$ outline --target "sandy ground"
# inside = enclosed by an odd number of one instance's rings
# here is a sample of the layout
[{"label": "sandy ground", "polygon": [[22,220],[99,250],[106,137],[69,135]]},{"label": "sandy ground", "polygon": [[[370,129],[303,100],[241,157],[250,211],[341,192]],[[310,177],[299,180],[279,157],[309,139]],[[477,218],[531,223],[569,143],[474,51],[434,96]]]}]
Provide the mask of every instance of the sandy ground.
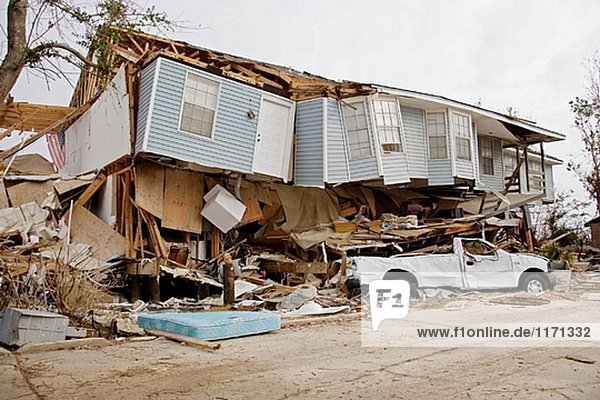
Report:
[{"label": "sandy ground", "polygon": [[[221,350],[208,352],[162,339],[145,342],[118,342],[106,348],[54,351],[32,354],[0,354],[0,399],[250,399],[326,398],[429,399],[441,398],[524,399],[600,399],[600,347],[568,348],[360,348],[360,319],[349,320],[346,316],[338,320],[288,328],[269,334],[223,341]],[[600,307],[600,302],[574,302],[566,300],[556,300],[540,309],[545,316],[560,315],[567,307]],[[575,361],[571,357],[588,362]]]}]

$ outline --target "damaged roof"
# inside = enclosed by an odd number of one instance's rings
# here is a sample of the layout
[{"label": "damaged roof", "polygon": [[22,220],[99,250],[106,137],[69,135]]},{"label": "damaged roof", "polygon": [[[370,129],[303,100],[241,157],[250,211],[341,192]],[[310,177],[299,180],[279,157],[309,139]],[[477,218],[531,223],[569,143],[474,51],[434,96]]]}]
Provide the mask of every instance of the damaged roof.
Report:
[{"label": "damaged roof", "polygon": [[[142,32],[116,28],[121,34],[120,41],[114,45],[115,52],[123,59],[143,67],[158,57],[164,57],[173,59],[204,70],[210,73],[248,84],[297,101],[323,97],[342,99],[382,92],[401,96],[414,101],[437,103],[472,112],[474,119],[484,131],[496,135],[505,135],[507,140],[520,142],[526,144],[564,140],[565,136],[561,133],[540,127],[534,122],[483,108],[437,95],[369,83],[362,83],[344,80],[338,81],[305,72],[298,71],[291,68],[216,51],[184,42]],[[81,106],[103,89],[107,79],[98,79],[96,75],[87,71],[83,71],[75,90],[72,105]]]}]

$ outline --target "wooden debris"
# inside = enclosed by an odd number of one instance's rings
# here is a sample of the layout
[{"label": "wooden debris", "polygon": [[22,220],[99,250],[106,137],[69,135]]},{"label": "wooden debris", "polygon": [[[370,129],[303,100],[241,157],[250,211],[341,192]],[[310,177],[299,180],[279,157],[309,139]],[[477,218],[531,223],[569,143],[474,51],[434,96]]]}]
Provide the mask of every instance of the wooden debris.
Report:
[{"label": "wooden debris", "polygon": [[155,336],[163,337],[170,340],[186,344],[187,345],[201,349],[211,351],[217,350],[221,348],[221,344],[213,342],[205,341],[176,334],[157,330],[152,330],[144,329],[149,334]]}]

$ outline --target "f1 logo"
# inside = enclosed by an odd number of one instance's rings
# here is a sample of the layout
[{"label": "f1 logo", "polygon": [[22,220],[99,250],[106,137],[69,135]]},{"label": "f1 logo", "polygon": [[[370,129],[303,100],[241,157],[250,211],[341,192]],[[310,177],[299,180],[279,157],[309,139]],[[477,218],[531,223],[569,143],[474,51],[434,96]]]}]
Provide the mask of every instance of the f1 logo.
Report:
[{"label": "f1 logo", "polygon": [[376,280],[369,283],[369,295],[372,325],[373,331],[377,331],[381,322],[386,319],[401,319],[406,317],[409,311],[410,285],[407,281],[401,280]]}]

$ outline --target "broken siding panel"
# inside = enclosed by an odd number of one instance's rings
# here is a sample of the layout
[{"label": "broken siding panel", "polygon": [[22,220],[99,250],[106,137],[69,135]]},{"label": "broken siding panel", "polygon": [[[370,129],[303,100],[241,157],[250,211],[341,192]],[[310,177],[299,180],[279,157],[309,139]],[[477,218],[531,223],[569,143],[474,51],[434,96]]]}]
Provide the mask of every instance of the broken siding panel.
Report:
[{"label": "broken siding panel", "polygon": [[[259,91],[243,85],[225,80],[162,58],[159,68],[155,99],[151,118],[147,152],[169,156],[181,160],[195,162],[202,165],[251,173],[261,95]],[[221,82],[212,138],[179,131],[179,118],[186,76],[187,71]],[[247,116],[250,109],[256,116],[251,119]]]},{"label": "broken siding panel", "polygon": [[323,165],[324,161],[323,156],[323,121],[324,117],[323,112],[323,104],[321,99],[316,99],[307,101],[298,102],[296,109],[296,148],[295,177],[294,181],[296,185],[319,186],[323,186],[324,181],[323,172]]},{"label": "broken siding panel", "polygon": [[332,183],[349,182],[349,177],[347,160],[348,158],[347,147],[345,140],[345,136],[343,131],[340,111],[337,100],[327,99],[327,169],[328,167],[327,179],[328,183]]},{"label": "broken siding panel", "polygon": [[404,129],[406,142],[406,148],[408,159],[409,176],[413,178],[427,179],[427,167],[424,119],[424,110],[405,106],[401,106],[402,121]]},{"label": "broken siding panel", "polygon": [[140,152],[143,150],[148,118],[150,110],[154,77],[158,61],[156,59],[141,71],[140,86],[138,98],[138,105],[137,128],[135,148],[136,153]]},{"label": "broken siding panel", "polygon": [[382,165],[383,169],[383,176],[384,184],[389,185],[411,182],[410,181],[406,152],[393,152],[391,153],[387,153],[381,154]]},{"label": "broken siding panel", "polygon": [[504,176],[503,159],[502,142],[497,139],[492,139],[493,161],[493,175],[485,175],[482,166],[483,165],[481,149],[481,138],[478,137],[479,150],[478,155],[479,163],[479,179],[485,186],[500,190],[504,190]]},{"label": "broken siding panel", "polygon": [[431,158],[428,162],[428,182],[430,186],[450,185],[454,184],[454,179],[452,175],[452,161],[448,159],[446,160],[431,160]]}]

